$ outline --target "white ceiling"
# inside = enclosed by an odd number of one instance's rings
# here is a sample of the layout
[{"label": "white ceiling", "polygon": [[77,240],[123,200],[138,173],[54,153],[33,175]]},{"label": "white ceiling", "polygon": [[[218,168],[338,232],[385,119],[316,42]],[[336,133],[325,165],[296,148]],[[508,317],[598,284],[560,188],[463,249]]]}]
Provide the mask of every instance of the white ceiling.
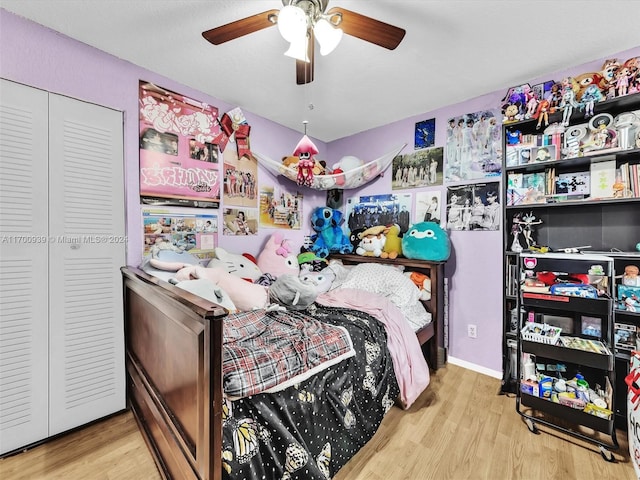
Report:
[{"label": "white ceiling", "polygon": [[406,29],[407,35],[393,52],[346,35],[336,50],[323,58],[316,48],[315,81],[305,86],[295,85],[295,61],[283,55],[287,45],[274,27],[216,46],[204,41],[201,32],[244,17],[282,6],[282,0],[0,0],[0,7],[159,74],[298,131],[303,131],[302,120],[309,120],[308,134],[326,142],[502,89],[640,45],[640,0],[491,0],[331,0],[328,7],[339,6]]}]

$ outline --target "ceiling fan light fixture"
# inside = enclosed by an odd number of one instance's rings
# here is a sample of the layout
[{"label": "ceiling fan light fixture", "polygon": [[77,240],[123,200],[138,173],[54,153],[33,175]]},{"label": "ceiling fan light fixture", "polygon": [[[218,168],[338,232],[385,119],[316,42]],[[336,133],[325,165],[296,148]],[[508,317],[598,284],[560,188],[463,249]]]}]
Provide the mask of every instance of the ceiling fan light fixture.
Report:
[{"label": "ceiling fan light fixture", "polygon": [[328,20],[324,18],[320,18],[314,25],[314,34],[320,46],[320,53],[324,56],[329,54],[337,47],[341,40],[343,35],[342,29],[332,26]]},{"label": "ceiling fan light fixture", "polygon": [[284,55],[310,64],[310,59],[308,55],[308,39],[306,35],[302,38],[296,39],[290,43],[289,49],[284,53]]},{"label": "ceiling fan light fixture", "polygon": [[308,27],[307,22],[307,16],[302,8],[292,5],[287,5],[281,9],[278,15],[277,26],[282,37],[289,42],[294,42],[305,36]]}]

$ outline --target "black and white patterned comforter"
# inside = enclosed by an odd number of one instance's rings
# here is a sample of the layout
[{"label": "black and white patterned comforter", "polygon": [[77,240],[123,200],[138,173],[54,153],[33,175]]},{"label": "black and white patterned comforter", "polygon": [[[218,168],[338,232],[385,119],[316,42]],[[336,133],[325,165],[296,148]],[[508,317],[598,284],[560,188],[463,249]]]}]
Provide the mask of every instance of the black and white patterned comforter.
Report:
[{"label": "black and white patterned comforter", "polygon": [[386,345],[386,335],[383,325],[371,315],[355,310],[314,305],[309,312],[316,318],[328,323],[346,328],[350,334],[356,354],[287,389],[274,393],[261,393],[233,401],[226,400],[223,409],[223,478],[239,480],[325,480],[331,478],[376,432],[383,417],[392,406],[399,392],[391,358]]}]

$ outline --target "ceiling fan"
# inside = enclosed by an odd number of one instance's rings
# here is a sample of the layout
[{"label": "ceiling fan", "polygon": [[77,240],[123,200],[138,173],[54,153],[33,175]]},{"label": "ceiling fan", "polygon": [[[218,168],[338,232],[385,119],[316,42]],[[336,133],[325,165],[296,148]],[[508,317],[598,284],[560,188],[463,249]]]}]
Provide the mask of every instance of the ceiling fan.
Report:
[{"label": "ceiling fan", "polygon": [[284,54],[296,58],[296,72],[297,84],[305,84],[313,81],[314,71],[314,40],[318,40],[321,55],[326,55],[336,47],[344,33],[391,50],[395,49],[404,38],[405,30],[346,9],[335,7],[327,10],[328,0],[282,0],[283,6],[282,10],[273,9],[202,32],[203,37],[212,44],[217,45],[272,26],[277,25],[283,37],[290,42],[290,48]]}]

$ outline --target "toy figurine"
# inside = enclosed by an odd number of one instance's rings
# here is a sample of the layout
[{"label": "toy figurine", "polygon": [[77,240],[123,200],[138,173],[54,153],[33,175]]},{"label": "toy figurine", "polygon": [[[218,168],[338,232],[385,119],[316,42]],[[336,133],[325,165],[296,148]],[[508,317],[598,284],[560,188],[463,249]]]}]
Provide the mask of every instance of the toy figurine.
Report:
[{"label": "toy figurine", "polygon": [[525,119],[529,119],[533,117],[539,103],[536,92],[532,90],[529,93],[529,97],[527,102],[526,107]]},{"label": "toy figurine", "polygon": [[[531,211],[527,214],[524,214],[520,220],[519,215],[514,218],[514,224],[518,224],[522,230],[527,245],[527,249],[529,249],[536,244],[533,240],[533,231],[532,226],[542,224],[542,220],[536,220],[536,218]],[[512,232],[513,234],[513,227]]]},{"label": "toy figurine", "polygon": [[535,114],[533,118],[538,120],[536,127],[536,129],[540,129],[544,123],[544,127],[548,126],[549,122],[550,101],[546,99],[542,99],[538,104]]},{"label": "toy figurine", "polygon": [[631,73],[628,67],[623,66],[617,70],[614,81],[616,88],[616,92],[618,97],[627,95],[630,81]]},{"label": "toy figurine", "polygon": [[594,84],[590,84],[584,91],[581,98],[581,103],[585,111],[584,118],[591,118],[594,114],[594,106],[595,102],[599,102],[604,101],[605,98],[599,88]]},{"label": "toy figurine", "polygon": [[523,249],[519,241],[519,236],[522,231],[521,222],[521,217],[520,213],[516,213],[513,218],[512,225],[511,233],[513,237],[513,240],[511,246],[511,251],[518,253],[522,252]]},{"label": "toy figurine", "polygon": [[564,88],[559,108],[563,110],[563,116],[562,123],[564,126],[568,126],[570,122],[571,117],[574,108],[582,106],[576,102],[575,97],[575,93],[573,89],[569,86]]},{"label": "toy figurine", "polygon": [[550,113],[554,113],[560,102],[562,95],[562,83],[554,83],[551,87],[549,94],[545,98],[549,103],[547,107]]},{"label": "toy figurine", "polygon": [[624,269],[624,274],[622,277],[622,284],[626,286],[635,286],[640,287],[640,270],[638,266],[634,265],[627,265]]}]

